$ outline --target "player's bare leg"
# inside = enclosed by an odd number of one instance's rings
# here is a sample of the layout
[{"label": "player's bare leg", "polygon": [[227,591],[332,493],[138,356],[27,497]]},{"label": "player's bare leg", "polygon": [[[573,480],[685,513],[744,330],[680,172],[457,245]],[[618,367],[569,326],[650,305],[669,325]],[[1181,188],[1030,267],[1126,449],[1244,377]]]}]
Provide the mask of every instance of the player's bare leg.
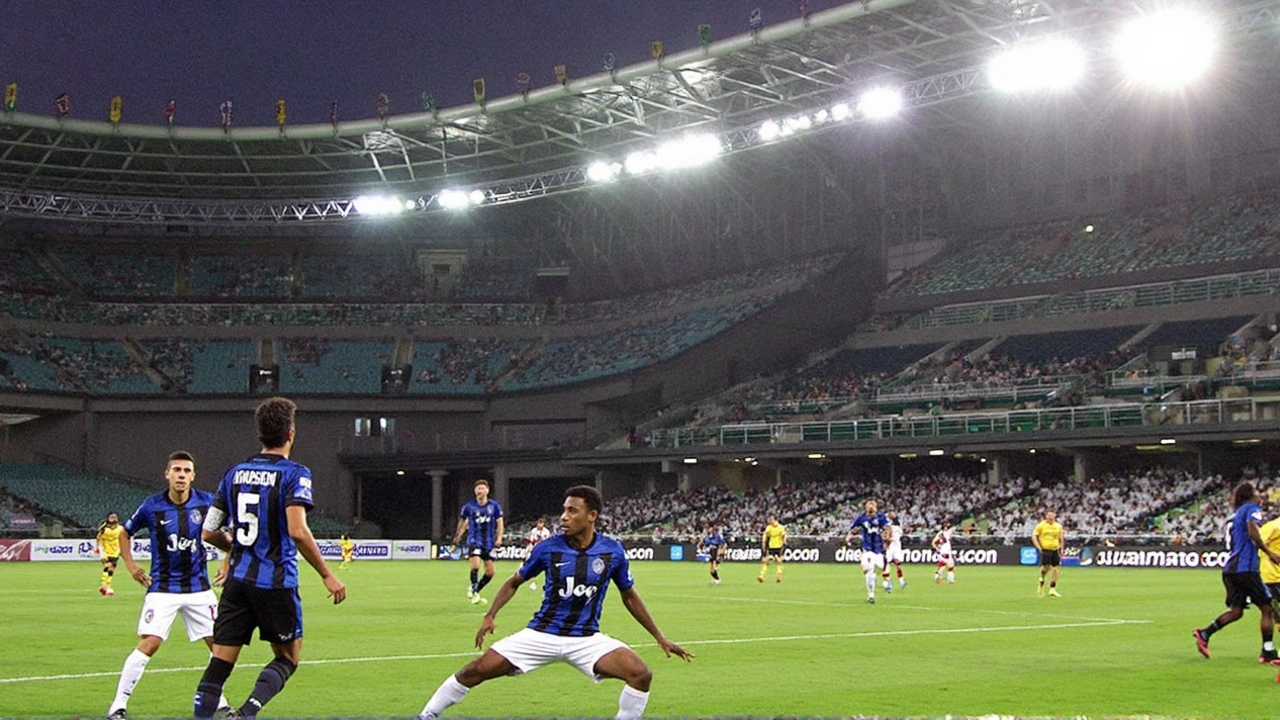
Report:
[{"label": "player's bare leg", "polygon": [[606,677],[620,679],[626,683],[619,697],[619,711],[615,718],[637,718],[641,717],[647,704],[652,678],[652,671],[635,652],[623,646],[606,654],[598,660],[593,668],[596,674]]},{"label": "player's bare leg", "polygon": [[432,720],[449,707],[460,702],[473,687],[493,678],[505,676],[517,672],[517,668],[500,654],[490,649],[446,679],[435,692],[427,703],[418,717],[424,720]]}]

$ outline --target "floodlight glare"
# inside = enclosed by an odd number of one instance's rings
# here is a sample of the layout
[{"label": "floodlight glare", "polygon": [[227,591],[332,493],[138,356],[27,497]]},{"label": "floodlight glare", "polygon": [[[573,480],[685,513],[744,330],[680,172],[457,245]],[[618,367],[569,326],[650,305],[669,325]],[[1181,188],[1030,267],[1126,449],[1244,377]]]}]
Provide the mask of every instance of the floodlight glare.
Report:
[{"label": "floodlight glare", "polygon": [[813,118],[815,122],[820,124],[827,121],[829,117],[827,110],[823,109],[815,114]]},{"label": "floodlight glare", "polygon": [[656,159],[652,153],[640,151],[630,154],[626,159],[624,165],[626,172],[632,175],[639,175],[650,171],[655,167]]},{"label": "floodlight glare", "polygon": [[1115,50],[1127,75],[1136,82],[1162,89],[1175,89],[1197,78],[1207,70],[1216,51],[1217,39],[1212,24],[1206,19],[1185,11],[1169,10],[1133,21],[1124,28],[1116,39]]},{"label": "floodlight glare", "polygon": [[397,214],[403,209],[407,209],[404,203],[398,198],[382,196],[359,196],[353,199],[353,206],[358,214],[372,216],[383,216]]},{"label": "floodlight glare", "polygon": [[442,208],[453,210],[465,209],[471,205],[471,201],[466,192],[455,189],[443,190],[436,199]]},{"label": "floodlight glare", "polygon": [[858,104],[859,111],[866,117],[870,119],[882,119],[897,115],[903,104],[901,93],[897,90],[881,87],[866,91],[861,97]]},{"label": "floodlight glare", "polygon": [[766,141],[770,141],[777,138],[781,131],[781,127],[774,120],[767,120],[760,126],[759,133],[761,140]]},{"label": "floodlight glare", "polygon": [[996,57],[988,64],[988,77],[993,87],[999,90],[1013,92],[1040,90],[1061,90],[1071,87],[1079,81],[1085,71],[1085,53],[1079,46],[1066,40],[1056,39],[1032,43],[1015,48]]},{"label": "floodlight glare", "polygon": [[406,200],[404,206],[406,210],[413,210],[417,208],[417,201],[410,199],[411,200]]},{"label": "floodlight glare", "polygon": [[593,182],[608,182],[616,178],[621,169],[621,165],[617,163],[596,162],[587,167],[586,171],[587,179]]},{"label": "floodlight glare", "polygon": [[482,204],[486,198],[484,192],[478,189],[475,189],[470,192],[468,196],[469,201],[474,205]]},{"label": "floodlight glare", "polygon": [[848,118],[851,113],[850,107],[843,102],[832,107],[831,114],[832,119],[836,121],[842,121]]},{"label": "floodlight glare", "polygon": [[713,159],[723,151],[723,147],[720,141],[716,136],[703,134],[690,136],[682,139],[666,143],[659,147],[656,153],[657,166],[663,169],[675,169],[692,167],[706,163]]}]

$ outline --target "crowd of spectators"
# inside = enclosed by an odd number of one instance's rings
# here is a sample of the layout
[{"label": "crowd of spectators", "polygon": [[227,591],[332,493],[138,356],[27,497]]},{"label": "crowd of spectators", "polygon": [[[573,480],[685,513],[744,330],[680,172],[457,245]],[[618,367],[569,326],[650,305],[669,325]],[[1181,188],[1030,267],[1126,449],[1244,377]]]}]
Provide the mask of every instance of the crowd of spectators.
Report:
[{"label": "crowd of spectators", "polygon": [[[44,389],[78,393],[140,393],[159,392],[160,388],[146,377],[143,368],[114,340],[86,340],[35,335],[14,331],[0,333],[0,357],[8,356],[9,373],[7,377],[10,385],[16,389]],[[14,359],[26,359],[36,362],[41,371],[37,374],[16,371]]]}]

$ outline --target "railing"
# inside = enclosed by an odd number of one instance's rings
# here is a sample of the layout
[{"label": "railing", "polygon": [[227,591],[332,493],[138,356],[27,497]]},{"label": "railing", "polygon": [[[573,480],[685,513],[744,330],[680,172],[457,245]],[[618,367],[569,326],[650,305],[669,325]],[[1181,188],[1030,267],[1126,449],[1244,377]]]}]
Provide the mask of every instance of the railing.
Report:
[{"label": "railing", "polygon": [[878,404],[963,398],[992,397],[1042,397],[1046,394],[1082,379],[1077,375],[1019,379],[1000,384],[988,383],[951,383],[933,384],[908,390],[901,390],[892,388],[877,390],[872,402]]},{"label": "railing", "polygon": [[339,442],[339,451],[360,454],[430,454],[446,452],[552,449],[575,447],[583,442],[584,429],[512,427],[485,432],[457,433],[416,433],[404,430],[377,436],[346,436]]},{"label": "railing", "polygon": [[701,428],[667,430],[654,432],[649,443],[653,447],[666,447],[844,442],[893,438],[969,436],[979,434],[1028,432],[1054,430],[1097,430],[1106,428],[1224,423],[1261,420],[1256,404],[1250,399],[1182,402],[1165,404],[1120,404],[1011,411],[994,413],[882,418],[806,423],[750,423]]}]

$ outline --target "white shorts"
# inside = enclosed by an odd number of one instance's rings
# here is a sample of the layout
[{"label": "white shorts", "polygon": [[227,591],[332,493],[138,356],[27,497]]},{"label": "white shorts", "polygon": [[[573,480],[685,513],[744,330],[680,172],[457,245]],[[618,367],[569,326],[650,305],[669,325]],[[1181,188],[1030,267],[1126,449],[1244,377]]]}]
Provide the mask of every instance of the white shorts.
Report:
[{"label": "white shorts", "polygon": [[181,613],[186,627],[189,640],[194,641],[213,636],[213,627],[217,612],[218,600],[212,590],[193,593],[147,593],[138,626],[138,636],[151,635],[166,641],[171,627],[176,616]]},{"label": "white shorts", "polygon": [[876,569],[883,569],[885,566],[885,559],[883,554],[863,551],[861,555],[861,566],[864,573]]},{"label": "white shorts", "polygon": [[517,668],[519,674],[526,673],[548,664],[559,661],[568,663],[598,683],[605,678],[595,674],[594,667],[601,657],[614,650],[627,647],[624,643],[602,633],[584,637],[564,637],[540,632],[527,627],[492,644],[491,649],[501,655]]},{"label": "white shorts", "polygon": [[939,556],[938,565],[943,566],[954,567],[955,563],[953,553],[940,553]]},{"label": "white shorts", "polygon": [[905,557],[903,549],[900,547],[891,547],[887,550],[885,558],[886,562],[900,564],[905,561]]}]

